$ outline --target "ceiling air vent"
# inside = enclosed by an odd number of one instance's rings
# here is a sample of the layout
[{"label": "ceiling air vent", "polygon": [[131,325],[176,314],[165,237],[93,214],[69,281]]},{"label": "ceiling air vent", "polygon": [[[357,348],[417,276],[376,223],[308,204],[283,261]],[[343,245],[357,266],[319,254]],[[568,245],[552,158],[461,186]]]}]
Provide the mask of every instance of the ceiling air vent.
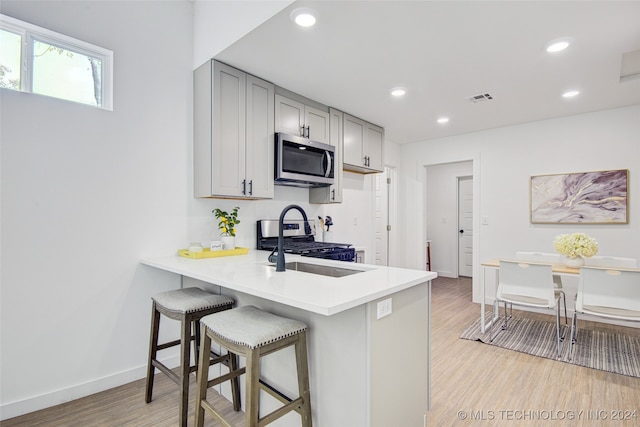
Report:
[{"label": "ceiling air vent", "polygon": [[470,102],[475,103],[479,103],[488,101],[493,99],[492,95],[488,93],[484,93],[476,95],[475,95],[468,98]]}]

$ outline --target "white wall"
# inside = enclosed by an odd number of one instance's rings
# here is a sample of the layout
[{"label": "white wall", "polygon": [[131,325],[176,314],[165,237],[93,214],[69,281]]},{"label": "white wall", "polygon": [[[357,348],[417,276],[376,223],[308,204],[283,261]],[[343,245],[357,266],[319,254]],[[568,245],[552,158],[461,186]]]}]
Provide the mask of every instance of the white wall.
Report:
[{"label": "white wall", "polygon": [[[183,1],[167,2],[25,1],[2,0],[1,13],[114,50],[114,112],[110,112],[40,96],[1,90],[1,297],[0,404],[3,419],[62,402],[143,377],[147,353],[151,294],[179,286],[179,278],[138,264],[140,256],[170,253],[194,240],[208,240],[213,220],[211,209],[241,206],[238,245],[255,247],[255,219],[276,218],[287,203],[299,203],[312,218],[329,213],[335,218],[334,239],[365,246],[370,240],[372,199],[371,178],[353,174],[345,179],[345,204],[328,206],[308,205],[306,189],[277,187],[275,200],[254,202],[192,198],[192,74],[195,50],[206,59],[206,39],[197,50],[192,36],[194,3]],[[623,226],[584,226],[600,241],[602,254],[640,257],[638,214],[640,107],[633,107],[511,127],[401,147],[398,190],[399,258],[408,267],[423,268],[425,231],[424,200],[425,165],[474,159],[474,174],[479,177],[480,212],[491,221],[480,230],[482,260],[505,255],[523,247],[547,250],[554,235],[576,227],[534,226],[528,223],[528,177],[533,174],[618,168],[630,168],[631,224]],[[163,326],[163,336],[177,330]],[[199,28],[209,22],[201,14]],[[358,217],[358,227],[352,227],[353,216]]]},{"label": "white wall", "polygon": [[194,31],[193,64],[194,69],[206,61],[212,58],[230,45],[290,4],[295,0],[244,1],[230,1],[194,0]]},{"label": "white wall", "polygon": [[141,255],[174,250],[183,243],[188,223],[191,120],[192,5],[188,2],[1,2],[1,13],[114,50],[114,107],[112,112],[36,95],[2,90],[1,130],[2,150],[2,360],[2,418],[7,418],[141,377],[148,343],[150,294],[175,287],[178,279],[137,265]]},{"label": "white wall", "polygon": [[[406,212],[404,235],[405,267],[421,268],[424,260],[423,241],[426,235],[426,217],[424,209],[414,209],[415,205],[425,206],[425,165],[473,160],[474,182],[474,233],[480,244],[475,252],[474,279],[479,277],[479,263],[493,258],[512,256],[516,250],[535,250],[553,252],[552,242],[556,234],[583,231],[596,238],[600,246],[599,254],[640,258],[640,227],[638,201],[640,197],[640,105],[524,124],[401,146],[402,168],[400,209]],[[529,180],[532,175],[552,173],[578,172],[610,169],[629,169],[629,225],[575,225],[531,224],[529,220]],[[481,217],[487,217],[488,225],[477,225]],[[474,298],[477,298],[477,280],[474,280]]]},{"label": "white wall", "polygon": [[[145,376],[151,294],[180,286],[178,277],[138,265],[140,256],[170,253],[194,240],[208,240],[214,220],[211,209],[241,206],[238,245],[255,247],[255,219],[278,217],[282,207],[289,203],[299,203],[313,216],[321,207],[308,205],[306,190],[276,187],[276,200],[260,202],[237,202],[229,200],[197,200],[192,197],[192,120],[193,6],[191,2],[57,2],[3,1],[0,6],[1,13],[114,50],[114,112],[110,112],[41,96],[2,90],[1,130],[2,152],[2,194],[1,409],[3,419],[69,400]],[[163,328],[163,334],[178,332],[174,325]]]},{"label": "white wall", "polygon": [[339,243],[349,243],[365,249],[366,263],[373,263],[374,233],[374,224],[373,220],[375,183],[373,175],[366,175],[349,172],[345,172],[343,178],[343,203],[326,205],[322,206],[323,215],[330,215],[335,225],[331,227],[331,241]]}]

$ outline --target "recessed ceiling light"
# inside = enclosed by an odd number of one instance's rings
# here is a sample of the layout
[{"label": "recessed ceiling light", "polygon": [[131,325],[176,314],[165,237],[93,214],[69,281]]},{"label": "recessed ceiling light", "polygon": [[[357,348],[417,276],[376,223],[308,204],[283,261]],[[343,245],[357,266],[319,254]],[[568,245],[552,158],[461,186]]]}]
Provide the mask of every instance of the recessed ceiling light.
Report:
[{"label": "recessed ceiling light", "polygon": [[565,92],[562,95],[563,98],[571,98],[575,97],[581,93],[577,90],[570,90]]},{"label": "recessed ceiling light", "polygon": [[298,25],[304,27],[309,27],[314,26],[317,20],[316,17],[316,13],[312,9],[304,8],[299,8],[292,11],[290,16],[293,21]]},{"label": "recessed ceiling light", "polygon": [[401,97],[405,95],[406,93],[406,88],[402,87],[396,87],[391,90],[391,95],[395,97]]},{"label": "recessed ceiling light", "polygon": [[437,119],[437,123],[442,124],[448,123],[449,121],[449,117],[446,117],[442,116],[444,117],[440,117]]},{"label": "recessed ceiling light", "polygon": [[554,39],[547,44],[545,48],[547,52],[552,53],[559,52],[566,49],[571,44],[572,40],[573,39],[569,38],[565,37],[565,38]]}]

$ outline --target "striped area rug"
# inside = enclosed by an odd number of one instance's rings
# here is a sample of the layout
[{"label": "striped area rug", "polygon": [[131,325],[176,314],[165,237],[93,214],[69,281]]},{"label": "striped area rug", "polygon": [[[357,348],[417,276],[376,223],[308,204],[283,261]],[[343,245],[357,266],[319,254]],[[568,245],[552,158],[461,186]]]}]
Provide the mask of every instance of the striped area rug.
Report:
[{"label": "striped area rug", "polygon": [[[500,331],[499,326],[494,329],[494,340],[491,344],[504,348],[573,364],[633,377],[640,378],[640,337],[586,329],[578,329],[578,334],[571,361],[569,358],[569,342],[570,328],[566,329],[566,339],[562,347],[561,357],[557,358],[557,344],[555,323],[518,317],[514,317],[508,321],[508,331]],[[489,344],[489,333],[481,334],[480,329],[480,319],[478,319],[463,332],[460,338],[479,341]]]}]

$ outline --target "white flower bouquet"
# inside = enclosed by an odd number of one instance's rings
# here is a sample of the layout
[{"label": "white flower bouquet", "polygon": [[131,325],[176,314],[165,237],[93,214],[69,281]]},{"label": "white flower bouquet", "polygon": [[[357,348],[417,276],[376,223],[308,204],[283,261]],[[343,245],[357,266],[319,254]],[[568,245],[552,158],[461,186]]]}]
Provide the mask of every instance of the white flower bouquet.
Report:
[{"label": "white flower bouquet", "polygon": [[582,257],[590,257],[595,255],[598,250],[598,244],[596,240],[584,233],[574,233],[570,234],[562,234],[555,237],[554,244],[555,250],[561,254],[571,258]]}]

